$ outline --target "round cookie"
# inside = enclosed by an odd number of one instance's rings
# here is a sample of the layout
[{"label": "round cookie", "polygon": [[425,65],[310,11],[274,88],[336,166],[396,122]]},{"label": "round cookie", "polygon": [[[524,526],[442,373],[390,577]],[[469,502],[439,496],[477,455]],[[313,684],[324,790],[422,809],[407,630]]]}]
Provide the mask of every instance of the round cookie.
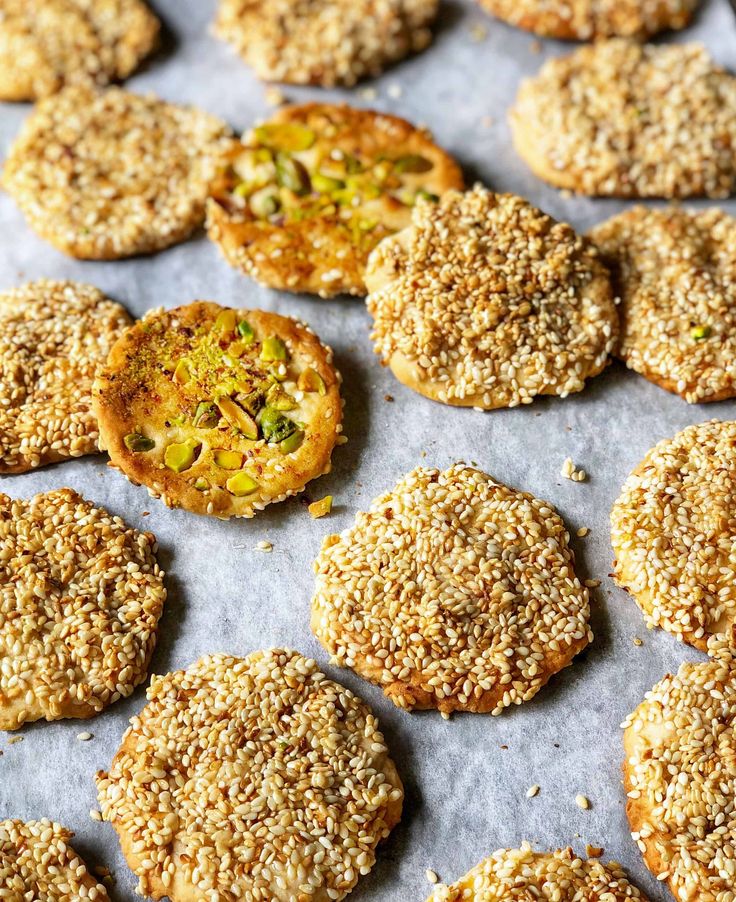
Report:
[{"label": "round cookie", "polygon": [[434,144],[428,132],[396,117],[343,105],[311,104],[281,108],[272,119],[251,131],[233,151],[213,188],[214,199],[208,206],[209,233],[230,263],[265,285],[283,290],[309,292],[326,297],[342,293],[365,295],[364,272],[369,253],[382,239],[408,226],[417,197],[436,198],[449,188],[462,188],[462,173],[451,157]]},{"label": "round cookie", "polygon": [[614,36],[644,39],[666,29],[681,29],[687,26],[700,0],[479,0],[481,6],[495,16],[515,26],[545,37],[586,41]]},{"label": "round cookie", "polygon": [[312,630],[339,666],[347,666],[378,685],[395,704],[406,709],[436,708],[446,715],[455,710],[500,714],[505,707],[530,700],[553,675],[565,667],[591,640],[588,593],[575,576],[573,556],[563,521],[547,503],[501,485],[480,471],[458,463],[445,471],[420,467],[401,479],[394,489],[377,498],[367,513],[358,513],[355,525],[344,533],[326,537],[315,565],[316,582],[311,621]]},{"label": "round cookie", "polygon": [[447,192],[436,207],[420,201],[414,209],[411,226],[380,244],[370,256],[366,273],[367,305],[374,319],[373,338],[376,352],[401,382],[425,396],[448,404],[489,409],[529,404],[537,395],[552,394],[564,397],[583,388],[585,381],[605,368],[617,337],[618,319],[609,274],[598,258],[598,251],[567,224],[560,223],[517,196],[494,194],[479,185],[469,192]]},{"label": "round cookie", "polygon": [[200,301],[169,311],[151,311],[117,342],[95,384],[93,405],[99,424],[101,446],[109,452],[112,465],[170,506],[219,517],[251,517],[268,504],[301,491],[310,480],[330,471],[331,452],[340,439],[342,415],[339,374],[332,365],[332,353],[307,327],[293,319],[262,311],[225,308],[211,302]]},{"label": "round cookie", "polygon": [[703,47],[694,44],[642,45],[619,38],[582,47],[569,55],[547,61],[536,77],[523,81],[509,116],[516,150],[536,175],[555,186],[592,196],[649,197],[728,197],[736,186],[736,78],[714,63]]},{"label": "round cookie", "polygon": [[165,896],[174,902],[208,898],[325,902],[342,899],[373,866],[377,845],[400,820],[404,789],[372,713],[360,699],[319,672],[315,662],[287,649],[255,652],[243,659],[222,655],[206,656],[187,670],[152,679],[146,706],[132,721],[108,773],[97,774],[101,814],[117,830],[127,862],[140,879],[139,891],[157,900]]},{"label": "round cookie", "polygon": [[331,87],[338,85],[352,86],[361,78],[376,76],[389,65],[428,46],[432,38],[430,27],[438,12],[439,0],[221,0],[214,28],[216,34],[233,45],[241,56],[263,80]]},{"label": "round cookie", "polygon": [[611,536],[615,555],[614,576],[617,584],[628,591],[641,609],[649,628],[661,627],[687,643],[705,651],[709,637],[727,636],[736,620],[736,515],[733,508],[736,491],[736,422],[712,421],[691,426],[654,446],[628,478],[611,512]]},{"label": "round cookie", "polygon": [[63,252],[80,259],[115,259],[153,252],[182,241],[203,224],[209,186],[232,141],[225,125],[216,118],[193,108],[167,103],[150,96],[139,96],[115,87],[101,90],[83,85],[71,86],[37,104],[11,148],[2,173],[2,185],[15,200],[33,230]]},{"label": "round cookie", "polygon": [[617,902],[621,900],[647,900],[639,890],[629,883],[622,868],[615,861],[605,865],[597,860],[585,860],[575,856],[571,848],[548,853],[534,852],[527,842],[519,849],[502,849],[487,858],[451,886],[437,885],[427,902],[524,902],[534,899],[549,899],[558,902]]},{"label": "round cookie", "polygon": [[0,100],[31,101],[53,94],[65,85],[84,82],[102,85],[127,78],[156,45],[160,28],[160,22],[142,0],[3,0],[0,22]]},{"label": "round cookie", "polygon": [[650,209],[639,206],[615,216],[590,232],[613,276],[616,293],[621,300],[622,336],[616,352],[629,368],[691,403],[722,400],[736,396],[736,283],[734,279],[736,252],[736,220],[716,208],[697,213],[677,207]]},{"label": "round cookie", "polygon": [[637,709],[624,723],[624,783],[627,795],[626,809],[633,837],[642,852],[647,867],[659,880],[667,882],[675,899],[696,902],[711,902],[732,898],[736,874],[736,817],[734,813],[736,736],[736,668],[731,654],[711,643],[711,650],[720,656],[705,663],[682,663],[676,676],[668,675],[649,691]]},{"label": "round cookie", "polygon": [[0,824],[0,890],[3,898],[16,902],[23,900],[42,900],[46,902],[76,902],[81,899],[102,902],[109,899],[106,889],[91,876],[82,860],[69,843],[74,834],[56,823],[46,820],[25,822],[18,820],[2,820]]},{"label": "round cookie", "polygon": [[98,426],[91,410],[92,383],[98,369],[105,361],[112,345],[132,321],[125,310],[92,286],[66,281],[41,280],[0,294],[0,473],[17,473],[60,460],[97,452]]},{"label": "round cookie", "polygon": [[145,679],[166,595],[162,573],[156,561],[156,538],[150,533],[140,533],[67,488],[37,495],[27,502],[0,495],[0,656],[0,730],[13,730],[30,721],[91,717],[122,697],[127,697]]}]

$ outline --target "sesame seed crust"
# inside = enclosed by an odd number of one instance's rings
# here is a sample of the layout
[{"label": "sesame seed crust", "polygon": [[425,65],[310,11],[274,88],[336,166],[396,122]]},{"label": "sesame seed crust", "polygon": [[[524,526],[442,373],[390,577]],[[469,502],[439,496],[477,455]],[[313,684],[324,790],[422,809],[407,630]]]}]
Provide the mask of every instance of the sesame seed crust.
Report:
[{"label": "sesame seed crust", "polygon": [[435,206],[421,201],[414,208],[411,226],[380,244],[369,258],[365,281],[370,293],[366,303],[374,319],[373,338],[375,351],[400,381],[427,397],[449,404],[490,409],[531,403],[537,395],[552,394],[564,397],[583,388],[586,379],[599,373],[606,365],[618,334],[618,318],[608,272],[598,259],[598,251],[567,224],[560,223],[515,195],[492,193],[479,185],[467,192],[448,191]]},{"label": "sesame seed crust", "polygon": [[537,76],[523,82],[509,116],[515,148],[537,176],[553,185],[591,196],[650,197],[729,197],[736,187],[736,159],[732,149],[736,142],[736,78],[715,64],[701,45],[642,45],[619,38],[580,48],[570,55],[545,62]]},{"label": "sesame seed crust", "polygon": [[361,699],[320,673],[315,662],[292,651],[276,649],[254,653],[243,659],[220,655],[206,656],[187,670],[152,679],[146,707],[133,719],[108,773],[98,773],[99,799],[103,817],[117,830],[127,862],[140,879],[139,890],[157,900],[165,896],[174,902],[235,902],[324,902],[342,899],[373,866],[377,845],[400,819],[404,790],[373,715]]},{"label": "sesame seed crust", "polygon": [[496,851],[451,886],[437,886],[427,902],[507,902],[513,900],[549,899],[558,902],[577,902],[584,899],[588,902],[617,902],[630,899],[646,902],[646,898],[628,881],[622,868],[615,861],[605,865],[596,860],[585,860],[576,856],[571,848],[548,853],[533,852],[528,843],[523,843],[520,849],[504,849]]},{"label": "sesame seed crust", "polygon": [[0,100],[31,101],[53,94],[66,85],[83,82],[101,85],[127,78],[157,44],[160,22],[142,0],[3,0],[0,22]]},{"label": "sesame seed crust", "polygon": [[144,680],[156,639],[156,632],[166,595],[162,573],[156,561],[156,539],[151,533],[141,533],[85,500],[69,488],[38,495],[27,501],[0,495],[0,730],[13,730],[28,722],[43,719],[50,721],[71,717],[90,718],[121,697],[127,697]]},{"label": "sesame seed crust", "polygon": [[430,27],[437,14],[439,0],[221,0],[214,28],[216,34],[233,45],[241,56],[263,80],[331,87],[338,85],[352,86],[361,78],[377,76],[390,64],[427,47],[432,39]]},{"label": "sesame seed crust", "polygon": [[187,239],[204,222],[207,193],[221,159],[231,145],[228,128],[217,118],[193,108],[167,103],[151,96],[139,96],[114,87],[102,90],[79,84],[37,103],[11,148],[2,173],[2,184],[23,212],[30,226],[44,239],[71,256],[83,259],[116,259],[157,251]]},{"label": "sesame seed crust", "polygon": [[734,551],[736,524],[733,499],[736,492],[736,422],[711,421],[689,427],[653,447],[628,478],[611,512],[611,537],[615,555],[614,574],[616,582],[633,596],[650,628],[661,627],[687,643],[705,651],[709,637],[727,635],[736,620],[736,589]]},{"label": "sesame seed crust", "polygon": [[731,651],[725,646],[734,644],[733,637],[727,642],[711,640],[709,651],[715,658],[705,663],[683,663],[676,676],[668,675],[645,695],[645,699],[623,724],[625,753],[624,784],[627,795],[626,809],[633,837],[653,874],[668,884],[675,898],[684,902],[733,902],[736,883],[736,833],[734,761],[736,708],[736,669]]},{"label": "sesame seed crust", "polygon": [[39,280],[0,294],[0,473],[19,473],[53,462],[97,452],[98,428],[91,409],[92,383],[97,369],[105,360],[114,342],[131,321],[125,310],[94,287],[74,282]]},{"label": "sesame seed crust", "polygon": [[40,821],[0,820],[0,891],[2,898],[17,902],[28,899],[39,900],[46,902],[77,902],[81,899],[103,902],[109,898],[105,888],[94,879],[70,843],[73,833],[56,823],[45,819]]},{"label": "sesame seed crust", "polygon": [[736,257],[736,220],[716,208],[699,213],[675,207],[659,210],[635,207],[599,225],[590,234],[613,275],[616,292],[621,299],[622,337],[616,352],[628,367],[691,403],[722,400],[736,396],[736,284],[733,261]]},{"label": "sesame seed crust", "polygon": [[548,504],[498,483],[480,471],[458,463],[445,471],[420,467],[405,476],[393,490],[375,499],[368,513],[359,513],[353,528],[325,539],[315,565],[316,583],[311,622],[313,632],[340,666],[347,666],[379,685],[396,705],[407,709],[436,708],[446,715],[457,709],[499,715],[505,707],[530,700],[553,675],[564,667],[591,641],[588,594],[575,575],[564,522]]}]

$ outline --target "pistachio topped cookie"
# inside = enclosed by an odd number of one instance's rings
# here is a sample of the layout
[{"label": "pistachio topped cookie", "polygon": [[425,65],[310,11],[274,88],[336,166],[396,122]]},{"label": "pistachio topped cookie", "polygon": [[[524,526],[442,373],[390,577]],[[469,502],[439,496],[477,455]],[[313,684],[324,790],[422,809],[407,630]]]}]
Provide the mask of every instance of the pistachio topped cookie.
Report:
[{"label": "pistachio topped cookie", "polygon": [[368,254],[385,237],[407,226],[413,206],[420,197],[435,200],[448,189],[462,187],[462,172],[450,156],[434,144],[428,133],[396,117],[346,106],[317,103],[283,108],[269,121],[253,129],[233,151],[214,186],[208,213],[210,237],[218,243],[229,262],[267,286],[291,291],[315,293],[325,297],[343,293],[366,294],[363,276]]},{"label": "pistachio topped cookie", "polygon": [[341,434],[342,407],[339,389],[340,378],[332,363],[332,352],[305,326],[292,319],[257,310],[238,310],[201,301],[169,311],[152,311],[117,341],[94,387],[94,409],[99,422],[101,446],[109,452],[112,464],[170,506],[225,518],[233,516],[250,517],[270,503],[301,491],[307,482],[329,471],[331,453]]}]

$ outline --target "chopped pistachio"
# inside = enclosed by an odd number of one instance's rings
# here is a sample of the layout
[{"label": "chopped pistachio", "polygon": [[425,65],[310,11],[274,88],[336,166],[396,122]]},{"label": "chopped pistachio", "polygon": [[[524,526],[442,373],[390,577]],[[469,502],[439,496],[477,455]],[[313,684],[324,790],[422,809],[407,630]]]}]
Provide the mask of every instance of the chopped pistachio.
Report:
[{"label": "chopped pistachio", "polygon": [[306,150],[313,146],[316,139],[316,133],[305,126],[295,123],[267,123],[255,128],[254,135],[258,142],[276,151],[295,152]]},{"label": "chopped pistachio", "polygon": [[136,452],[144,452],[152,450],[155,446],[155,441],[137,432],[133,432],[125,436],[123,440],[126,447],[130,450]]},{"label": "chopped pistachio", "polygon": [[264,338],[261,351],[261,359],[265,361],[281,361],[286,360],[287,355],[285,343],[279,338],[275,336]]},{"label": "chopped pistachio", "polygon": [[295,398],[291,395],[279,384],[272,385],[267,394],[266,399],[268,405],[279,411],[289,411],[295,409],[297,405]]},{"label": "chopped pistachio", "polygon": [[227,354],[236,358],[241,358],[247,351],[251,344],[251,342],[238,340],[230,344],[227,350]]},{"label": "chopped pistachio", "polygon": [[423,173],[431,171],[434,167],[434,163],[424,156],[417,154],[408,154],[396,159],[394,163],[395,170],[400,173]]},{"label": "chopped pistachio", "polygon": [[278,154],[276,161],[276,176],[278,184],[282,187],[287,189],[300,196],[308,194],[311,187],[310,177],[304,165],[299,161],[285,154]]},{"label": "chopped pistachio", "polygon": [[232,494],[238,496],[245,496],[253,493],[258,487],[256,481],[242,470],[228,479],[226,483],[227,490]]},{"label": "chopped pistachio", "polygon": [[308,508],[310,515],[314,520],[325,516],[330,513],[332,508],[333,496],[328,495],[323,498],[310,504]]},{"label": "chopped pistachio", "polygon": [[313,175],[311,179],[312,187],[317,191],[321,193],[329,193],[345,187],[345,183],[343,180],[326,175],[318,172]]},{"label": "chopped pistachio", "polygon": [[216,403],[222,415],[232,427],[241,432],[247,439],[254,440],[258,439],[258,431],[257,424],[249,414],[229,397],[222,396],[216,399]]},{"label": "chopped pistachio", "polygon": [[235,330],[237,318],[236,311],[229,308],[221,311],[214,323],[213,328],[216,332],[225,333],[229,333]]},{"label": "chopped pistachio", "polygon": [[691,328],[690,333],[691,337],[695,340],[704,340],[711,336],[711,328],[707,325],[698,325]]},{"label": "chopped pistachio", "polygon": [[281,382],[285,381],[288,373],[285,363],[281,362],[272,365],[268,371],[270,376],[274,381]]},{"label": "chopped pistachio", "polygon": [[275,186],[268,186],[255,192],[249,199],[249,203],[251,210],[255,216],[261,219],[265,219],[277,213],[281,207],[281,201],[279,197]]},{"label": "chopped pistachio", "polygon": [[358,158],[349,154],[345,154],[343,157],[345,168],[348,174],[357,174],[363,171],[364,167]]},{"label": "chopped pistachio", "polygon": [[173,443],[167,446],[164,455],[164,462],[166,467],[174,472],[179,473],[191,467],[195,460],[197,452],[201,446],[199,442],[189,439],[180,443]]},{"label": "chopped pistachio", "polygon": [[237,333],[244,342],[250,343],[254,340],[255,334],[251,325],[245,320],[240,320],[237,325]]},{"label": "chopped pistachio", "polygon": [[267,406],[263,410],[260,415],[259,421],[263,435],[267,442],[272,443],[278,443],[289,437],[297,428],[296,424],[291,420],[272,407]]},{"label": "chopped pistachio", "polygon": [[297,385],[300,390],[306,392],[313,392],[317,391],[323,397],[326,393],[326,386],[324,381],[317,371],[312,368],[306,368],[299,376]]},{"label": "chopped pistachio", "polygon": [[236,196],[241,197],[247,197],[251,193],[253,186],[249,182],[243,181],[234,186],[233,192]]},{"label": "chopped pistachio", "polygon": [[438,202],[440,198],[437,194],[430,192],[422,188],[420,188],[416,191],[415,200],[419,199],[426,200],[434,203]]},{"label": "chopped pistachio", "polygon": [[213,452],[213,459],[215,464],[222,469],[230,470],[234,470],[238,469],[242,466],[244,458],[243,454],[237,451],[225,449],[215,449]]},{"label": "chopped pistachio", "polygon": [[259,388],[254,389],[247,385],[238,383],[238,387],[240,390],[236,396],[237,403],[252,415],[256,415],[265,402],[264,392]]},{"label": "chopped pistachio", "polygon": [[214,428],[219,424],[220,415],[216,406],[212,402],[204,401],[198,404],[193,421],[194,426],[200,428]]},{"label": "chopped pistachio", "polygon": [[188,363],[185,359],[181,359],[177,364],[174,371],[173,376],[174,381],[180,384],[184,384],[191,380],[191,374]]},{"label": "chopped pistachio", "polygon": [[283,454],[288,454],[294,452],[300,447],[304,439],[305,435],[303,430],[298,429],[279,443],[279,447]]},{"label": "chopped pistachio", "polygon": [[193,484],[194,488],[200,491],[205,491],[210,488],[210,484],[206,478],[199,476],[194,480]]}]

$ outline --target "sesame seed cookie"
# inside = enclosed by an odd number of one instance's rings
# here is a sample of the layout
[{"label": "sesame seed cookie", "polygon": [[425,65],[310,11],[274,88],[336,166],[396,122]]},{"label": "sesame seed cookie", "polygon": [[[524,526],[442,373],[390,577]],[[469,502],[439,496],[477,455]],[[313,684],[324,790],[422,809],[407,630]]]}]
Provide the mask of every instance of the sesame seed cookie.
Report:
[{"label": "sesame seed cookie", "polygon": [[22,900],[42,900],[46,902],[76,902],[81,899],[102,902],[109,898],[105,888],[94,879],[70,843],[73,833],[56,823],[46,820],[24,822],[19,820],[0,820],[0,892],[3,898],[15,902]]},{"label": "sesame seed cookie", "polygon": [[736,668],[733,658],[712,642],[710,651],[718,656],[705,663],[682,663],[676,676],[668,675],[645,695],[645,699],[624,723],[624,783],[627,795],[626,809],[633,837],[644,856],[645,863],[658,880],[667,882],[675,899],[691,902],[725,902],[732,899],[736,878],[736,818],[733,799],[736,792],[734,761],[736,745]]},{"label": "sesame seed cookie", "polygon": [[231,43],[262,80],[331,87],[338,85],[352,86],[361,78],[377,76],[387,66],[427,47],[432,40],[431,25],[437,15],[439,0],[221,0],[214,28],[216,35]]},{"label": "sesame seed cookie", "polygon": [[705,651],[709,637],[727,635],[736,620],[736,524],[733,499],[736,495],[736,422],[712,421],[690,426],[653,447],[629,476],[611,512],[611,536],[615,554],[614,575],[617,584],[628,591],[641,609],[649,628],[661,627],[687,643]]},{"label": "sesame seed cookie", "polygon": [[332,353],[306,326],[290,318],[256,310],[238,310],[200,301],[169,311],[151,311],[113,346],[107,365],[95,382],[93,406],[99,423],[101,446],[109,452],[112,465],[170,506],[219,517],[250,517],[269,504],[301,491],[310,480],[330,471],[331,452],[340,439],[342,415],[339,375],[332,363]]},{"label": "sesame seed cookie", "polygon": [[736,78],[715,64],[701,45],[642,45],[619,38],[580,48],[567,56],[546,61],[537,76],[523,82],[509,117],[516,150],[536,175],[555,186],[594,196],[647,197],[729,197],[736,185]]},{"label": "sesame seed cookie", "polygon": [[0,473],[19,473],[53,462],[97,452],[98,428],[91,410],[92,383],[97,370],[105,361],[112,345],[132,321],[125,310],[92,286],[66,281],[41,280],[0,294]]},{"label": "sesame seed cookie", "polygon": [[376,846],[400,820],[404,790],[372,712],[360,699],[319,672],[316,663],[291,650],[257,651],[243,659],[222,655],[206,656],[188,669],[152,679],[146,707],[132,721],[108,773],[97,774],[101,815],[117,830],[127,862],[140,879],[139,891],[154,898],[182,902],[199,899],[327,902],[344,898],[374,864]]},{"label": "sesame seed cookie", "polygon": [[2,173],[2,185],[16,201],[34,231],[62,251],[80,259],[116,259],[157,251],[184,240],[203,224],[208,187],[232,141],[225,125],[216,118],[193,108],[166,103],[151,96],[139,96],[115,87],[101,90],[83,85],[71,86],[37,104],[11,148]]},{"label": "sesame seed cookie", "polygon": [[427,902],[508,902],[512,900],[553,899],[557,902],[618,902],[622,900],[638,900],[646,902],[645,896],[629,883],[622,868],[615,862],[605,865],[595,859],[585,860],[575,856],[571,848],[548,853],[534,852],[528,843],[523,843],[520,849],[499,849],[451,886],[437,885]]},{"label": "sesame seed cookie", "polygon": [[3,0],[0,21],[0,100],[21,101],[36,100],[57,92],[65,85],[84,82],[102,85],[127,78],[156,45],[160,28],[160,22],[142,0]]},{"label": "sesame seed cookie", "polygon": [[633,370],[691,403],[722,400],[736,396],[736,284],[733,279],[736,256],[736,220],[720,210],[688,211],[678,207],[657,210],[637,206],[597,226],[590,234],[612,273],[617,296],[621,298],[622,336],[616,354]]},{"label": "sesame seed cookie", "polygon": [[456,163],[432,141],[428,133],[397,117],[340,105],[311,104],[281,108],[271,120],[253,129],[233,151],[213,189],[214,198],[208,206],[209,236],[218,243],[229,262],[265,285],[284,290],[314,293],[326,297],[342,293],[365,295],[364,272],[369,252],[383,239],[410,224],[412,207],[420,197],[435,199],[449,188],[462,188],[462,174]]},{"label": "sesame seed cookie", "polygon": [[515,26],[545,37],[585,41],[615,36],[645,39],[663,30],[685,28],[689,23],[700,0],[479,0],[480,4],[495,16]]},{"label": "sesame seed cookie", "polygon": [[591,641],[588,593],[574,574],[574,561],[563,521],[547,503],[498,483],[480,471],[458,463],[445,471],[420,467],[401,479],[394,489],[375,499],[367,513],[359,513],[354,526],[340,535],[327,536],[315,564],[316,587],[312,605],[311,629],[339,666],[347,666],[378,685],[395,704],[406,709],[436,708],[444,714],[459,710],[500,714],[503,708],[529,700]]},{"label": "sesame seed cookie", "polygon": [[41,719],[90,718],[121,697],[126,697],[146,678],[148,665],[155,644],[158,623],[166,597],[162,573],[156,561],[156,539],[151,533],[142,533],[88,502],[69,488],[37,495],[28,501],[0,496],[0,709],[0,730],[13,730],[25,723]]},{"label": "sesame seed cookie", "polygon": [[517,196],[494,194],[479,185],[467,192],[448,191],[436,206],[419,201],[408,228],[381,243],[370,256],[366,273],[367,305],[374,319],[373,339],[376,352],[399,380],[422,395],[447,404],[492,409],[530,403],[537,395],[552,394],[564,397],[583,388],[585,381],[605,368],[617,337],[618,319],[609,274],[598,258],[598,251],[568,225],[558,222]]}]

